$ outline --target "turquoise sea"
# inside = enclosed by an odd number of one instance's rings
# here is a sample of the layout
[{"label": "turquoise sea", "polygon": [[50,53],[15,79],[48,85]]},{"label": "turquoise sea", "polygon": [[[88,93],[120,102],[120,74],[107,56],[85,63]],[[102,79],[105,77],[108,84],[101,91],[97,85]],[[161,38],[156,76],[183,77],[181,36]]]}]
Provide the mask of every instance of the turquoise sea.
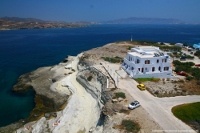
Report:
[{"label": "turquoise sea", "polygon": [[18,30],[0,31],[0,127],[5,126],[11,123],[27,117],[34,106],[34,96],[33,92],[27,93],[13,93],[11,90],[13,86],[17,81],[18,77],[23,74],[34,70],[40,67],[44,66],[48,66],[56,64],[63,60],[67,55],[76,55],[81,52],[95,47],[99,47],[108,43],[113,42],[119,41],[130,40],[132,35],[133,40],[143,40],[159,42],[170,42],[174,43],[178,42],[182,43],[186,43],[190,45],[200,42],[200,25],[94,25],[87,27],[83,28],[49,29]]}]

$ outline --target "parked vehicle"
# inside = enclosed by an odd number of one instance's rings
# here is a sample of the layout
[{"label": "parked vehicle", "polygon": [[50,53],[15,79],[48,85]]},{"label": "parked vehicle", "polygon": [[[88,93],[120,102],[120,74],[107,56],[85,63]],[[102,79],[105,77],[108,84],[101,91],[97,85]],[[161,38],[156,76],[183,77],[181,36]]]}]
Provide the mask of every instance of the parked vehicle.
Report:
[{"label": "parked vehicle", "polygon": [[181,56],[180,59],[180,61],[186,61],[186,57]]},{"label": "parked vehicle", "polygon": [[146,88],[144,84],[138,84],[137,87],[141,90],[146,90]]},{"label": "parked vehicle", "polygon": [[200,65],[200,64],[196,64],[194,65],[199,67]]},{"label": "parked vehicle", "polygon": [[128,107],[130,109],[134,109],[140,106],[140,103],[138,101],[134,101],[130,103]]},{"label": "parked vehicle", "polygon": [[186,72],[182,71],[180,72],[176,72],[177,75],[186,76],[188,75]]}]

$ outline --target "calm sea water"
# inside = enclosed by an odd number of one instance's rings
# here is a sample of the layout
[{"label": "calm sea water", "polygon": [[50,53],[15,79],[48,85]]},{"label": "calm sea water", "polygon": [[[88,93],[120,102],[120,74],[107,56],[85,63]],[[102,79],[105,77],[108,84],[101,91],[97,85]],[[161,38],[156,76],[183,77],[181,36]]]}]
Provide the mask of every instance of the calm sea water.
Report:
[{"label": "calm sea water", "polygon": [[170,42],[174,43],[178,42],[191,44],[200,42],[200,25],[97,25],[84,28],[60,29],[15,30],[5,31],[0,31],[0,126],[4,126],[22,119],[27,117],[34,106],[34,98],[33,93],[13,93],[11,90],[13,86],[17,81],[18,77],[22,74],[32,71],[40,67],[53,65],[58,63],[68,55],[76,55],[81,52],[95,47],[99,47],[108,43],[117,41],[130,40],[131,35],[134,40],[144,40],[160,42]]}]

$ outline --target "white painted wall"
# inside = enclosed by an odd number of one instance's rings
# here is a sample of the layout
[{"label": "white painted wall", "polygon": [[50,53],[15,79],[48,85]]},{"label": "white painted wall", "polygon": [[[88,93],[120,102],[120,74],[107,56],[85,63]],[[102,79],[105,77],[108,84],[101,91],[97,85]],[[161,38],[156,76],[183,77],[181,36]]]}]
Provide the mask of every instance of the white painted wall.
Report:
[{"label": "white painted wall", "polygon": [[[170,58],[168,55],[164,54],[164,56],[154,57],[147,56],[145,59],[145,56],[133,56],[130,51],[124,59],[124,61],[122,65],[122,67],[130,76],[134,78],[151,77],[163,78],[167,78],[171,77],[172,73],[172,70],[170,64]],[[147,60],[150,60],[150,64],[145,64],[146,59]],[[131,49],[131,51],[136,52],[138,52],[137,49]],[[168,70],[164,70],[165,66],[166,67],[170,68]],[[152,49],[148,50],[152,52],[154,50]],[[154,71],[152,71],[152,69],[154,66]],[[137,63],[137,60],[139,60],[139,63]],[[149,49],[145,49],[143,50],[147,50]],[[138,51],[141,52],[141,50]],[[156,51],[157,53],[157,48]],[[160,66],[160,71],[159,69]],[[157,61],[158,59],[158,63]],[[142,70],[143,68],[143,72]],[[145,55],[145,52],[144,53]],[[141,70],[138,70],[139,69]]]}]

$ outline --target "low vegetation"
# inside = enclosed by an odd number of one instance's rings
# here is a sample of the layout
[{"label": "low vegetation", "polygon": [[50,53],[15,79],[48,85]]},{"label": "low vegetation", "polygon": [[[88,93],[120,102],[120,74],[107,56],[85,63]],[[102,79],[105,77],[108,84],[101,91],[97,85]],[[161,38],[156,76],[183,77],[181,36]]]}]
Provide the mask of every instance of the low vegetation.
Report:
[{"label": "low vegetation", "polygon": [[114,91],[118,88],[111,88],[111,91]]},{"label": "low vegetation", "polygon": [[170,45],[172,46],[163,45],[159,45],[159,48],[164,51],[173,51],[180,52],[182,48],[178,46]]},{"label": "low vegetation", "polygon": [[117,94],[116,92],[114,98],[120,98],[120,97],[124,99],[126,98],[126,97],[125,93],[121,92],[117,92]]},{"label": "low vegetation", "polygon": [[[173,61],[173,63],[175,67],[175,72],[184,71],[192,75],[196,80],[200,80],[200,68],[194,67],[192,66],[196,65],[192,62],[181,62],[177,60]],[[189,79],[193,78],[191,77],[187,78]]]},{"label": "low vegetation", "polygon": [[93,77],[91,76],[90,76],[86,79],[89,81],[91,81]]},{"label": "low vegetation", "polygon": [[176,72],[180,71],[184,71],[189,73],[190,71],[191,73],[192,66],[196,65],[192,62],[181,62],[177,60],[174,60],[173,63],[176,68],[175,69]]},{"label": "low vegetation", "polygon": [[181,57],[187,59],[194,59],[194,56],[188,55],[184,53],[180,52],[175,52],[168,54],[172,57],[180,58]]},{"label": "low vegetation", "polygon": [[134,132],[135,133],[139,131],[140,129],[139,125],[135,122],[132,120],[123,120],[121,124],[124,128],[126,131],[130,132]]},{"label": "low vegetation", "polygon": [[100,57],[106,61],[113,63],[122,63],[123,59],[121,57],[115,56],[117,57]]},{"label": "low vegetation", "polygon": [[161,79],[157,78],[136,78],[135,80],[139,83],[146,82],[146,81],[157,82]]},{"label": "low vegetation", "polygon": [[[168,45],[164,45],[164,43],[162,43],[158,44],[157,42],[143,41],[136,41],[139,42],[140,45],[145,45],[146,46],[147,45],[159,47],[161,50],[166,51],[180,52],[182,48],[178,46],[176,46],[173,44]],[[126,49],[130,50],[133,46],[130,46]]]},{"label": "low vegetation", "polygon": [[200,58],[200,50],[197,51],[193,54],[199,58]]},{"label": "low vegetation", "polygon": [[200,128],[200,102],[195,103],[185,104],[173,107],[172,110],[173,114],[178,118],[184,122],[190,125],[197,130],[199,130]]}]

